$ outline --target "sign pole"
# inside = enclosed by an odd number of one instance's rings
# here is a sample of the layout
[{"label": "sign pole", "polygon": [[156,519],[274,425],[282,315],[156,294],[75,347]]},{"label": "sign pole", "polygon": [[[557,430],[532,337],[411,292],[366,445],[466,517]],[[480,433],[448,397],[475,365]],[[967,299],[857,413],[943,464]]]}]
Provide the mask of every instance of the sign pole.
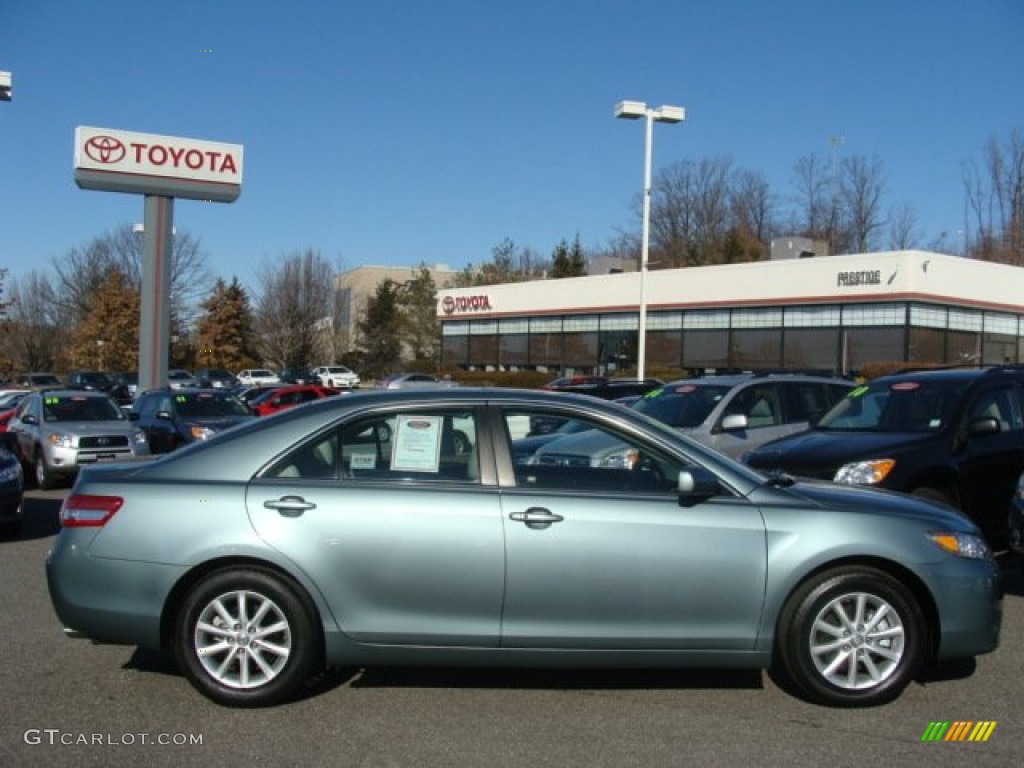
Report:
[{"label": "sign pole", "polygon": [[141,298],[141,319],[139,339],[139,353],[138,392],[166,386],[168,381],[168,359],[170,335],[170,312],[173,241],[173,197],[146,194],[144,208],[144,241]]}]

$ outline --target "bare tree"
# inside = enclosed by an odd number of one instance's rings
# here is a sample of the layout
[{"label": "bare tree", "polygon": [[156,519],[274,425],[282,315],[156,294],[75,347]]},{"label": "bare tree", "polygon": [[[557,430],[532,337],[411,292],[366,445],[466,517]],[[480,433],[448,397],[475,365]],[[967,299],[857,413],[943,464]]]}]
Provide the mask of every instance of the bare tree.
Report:
[{"label": "bare tree", "polygon": [[798,159],[794,167],[792,183],[794,190],[794,200],[797,210],[794,226],[799,234],[810,238],[830,240],[833,205],[831,201],[832,196],[830,192],[831,176],[828,163],[821,157],[816,155],[808,155]]},{"label": "bare tree", "polygon": [[869,160],[862,156],[856,155],[844,159],[842,164],[843,172],[841,187],[841,200],[844,214],[849,226],[850,246],[855,252],[866,253],[873,244],[876,234],[885,224],[881,214],[881,200],[885,185],[884,168],[882,161],[877,157]]},{"label": "bare tree", "polygon": [[775,226],[775,200],[770,190],[769,184],[761,173],[747,170],[742,170],[736,173],[732,186],[731,207],[735,230],[739,238],[747,243],[746,249],[751,260],[758,260],[764,257],[767,252]]},{"label": "bare tree", "polygon": [[303,252],[292,253],[273,266],[264,266],[258,277],[260,293],[256,303],[255,322],[258,349],[265,362],[282,367],[300,367],[312,364],[314,357],[320,353],[326,335],[332,326],[331,314],[333,306],[333,266],[316,250],[308,249]]},{"label": "bare tree", "polygon": [[0,343],[3,356],[12,368],[22,371],[58,370],[66,366],[67,334],[57,330],[73,327],[63,321],[61,309],[55,298],[55,292],[48,278],[34,270],[13,281],[9,292],[10,304],[7,308],[7,328]]},{"label": "bare tree", "polygon": [[964,181],[967,200],[965,216],[970,215],[975,233],[970,246],[970,252],[978,258],[1024,266],[1024,130],[1013,130],[1003,146],[994,138],[989,139],[984,149],[983,166],[971,162],[964,169]]},{"label": "bare tree", "polygon": [[891,211],[889,217],[889,238],[890,248],[894,250],[903,250],[917,247],[918,241],[917,227],[918,219],[916,209],[910,203],[904,203],[894,207]]},{"label": "bare tree", "polygon": [[[88,316],[95,293],[114,269],[120,271],[135,290],[140,290],[144,246],[143,235],[135,231],[132,225],[123,225],[94,239],[81,248],[73,248],[62,257],[54,261],[55,282],[54,287],[59,301],[73,313],[75,324]],[[172,315],[178,325],[185,326],[189,324],[195,303],[210,282],[205,257],[198,240],[186,232],[177,231],[172,240],[171,283],[170,287]]]}]

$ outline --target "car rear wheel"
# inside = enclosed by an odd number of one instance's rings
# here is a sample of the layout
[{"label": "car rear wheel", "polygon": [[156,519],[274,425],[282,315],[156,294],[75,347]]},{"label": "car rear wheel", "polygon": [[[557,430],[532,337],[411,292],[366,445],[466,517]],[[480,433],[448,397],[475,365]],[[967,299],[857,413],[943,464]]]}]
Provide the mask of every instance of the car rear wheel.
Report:
[{"label": "car rear wheel", "polygon": [[809,699],[822,704],[842,707],[873,706],[894,700],[916,676],[924,660],[927,645],[926,624],[921,608],[912,594],[888,574],[870,567],[848,567],[823,573],[805,583],[789,599],[781,617],[777,639],[783,669]]},{"label": "car rear wheel", "polygon": [[177,622],[175,652],[180,666],[192,684],[207,697],[221,704],[246,707],[273,705],[291,699],[315,671],[320,657],[318,636],[313,610],[295,588],[279,577],[265,570],[246,568],[219,571],[202,580],[186,597]]}]

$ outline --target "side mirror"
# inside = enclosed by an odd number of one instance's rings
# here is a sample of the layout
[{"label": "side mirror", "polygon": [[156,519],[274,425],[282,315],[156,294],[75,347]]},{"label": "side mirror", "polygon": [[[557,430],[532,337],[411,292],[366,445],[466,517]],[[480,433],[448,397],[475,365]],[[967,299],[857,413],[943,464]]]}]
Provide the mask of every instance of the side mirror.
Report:
[{"label": "side mirror", "polygon": [[724,432],[746,430],[749,426],[747,415],[740,413],[727,414],[722,420],[720,429]]},{"label": "side mirror", "polygon": [[31,414],[25,414],[21,419],[22,423],[32,425],[38,425],[38,420],[36,416]]},{"label": "side mirror", "polygon": [[170,412],[166,411],[159,411],[154,415],[158,420],[171,421],[172,419]]},{"label": "side mirror", "polygon": [[720,489],[719,481],[716,475],[703,467],[695,466],[680,470],[677,481],[677,491],[680,506],[687,507],[693,506],[706,500],[716,495]]},{"label": "side mirror", "polygon": [[1002,431],[999,421],[994,418],[980,418],[972,421],[968,427],[968,435],[972,437],[986,436],[998,434]]}]

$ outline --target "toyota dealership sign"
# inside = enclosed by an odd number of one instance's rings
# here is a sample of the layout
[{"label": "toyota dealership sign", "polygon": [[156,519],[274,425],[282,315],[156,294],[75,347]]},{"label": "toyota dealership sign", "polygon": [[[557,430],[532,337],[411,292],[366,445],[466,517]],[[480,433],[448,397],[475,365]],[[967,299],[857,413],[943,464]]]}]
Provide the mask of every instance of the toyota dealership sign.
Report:
[{"label": "toyota dealership sign", "polygon": [[241,189],[243,147],[239,145],[94,127],[77,127],[75,134],[74,169],[76,183],[82,188],[224,202],[235,201]]}]

